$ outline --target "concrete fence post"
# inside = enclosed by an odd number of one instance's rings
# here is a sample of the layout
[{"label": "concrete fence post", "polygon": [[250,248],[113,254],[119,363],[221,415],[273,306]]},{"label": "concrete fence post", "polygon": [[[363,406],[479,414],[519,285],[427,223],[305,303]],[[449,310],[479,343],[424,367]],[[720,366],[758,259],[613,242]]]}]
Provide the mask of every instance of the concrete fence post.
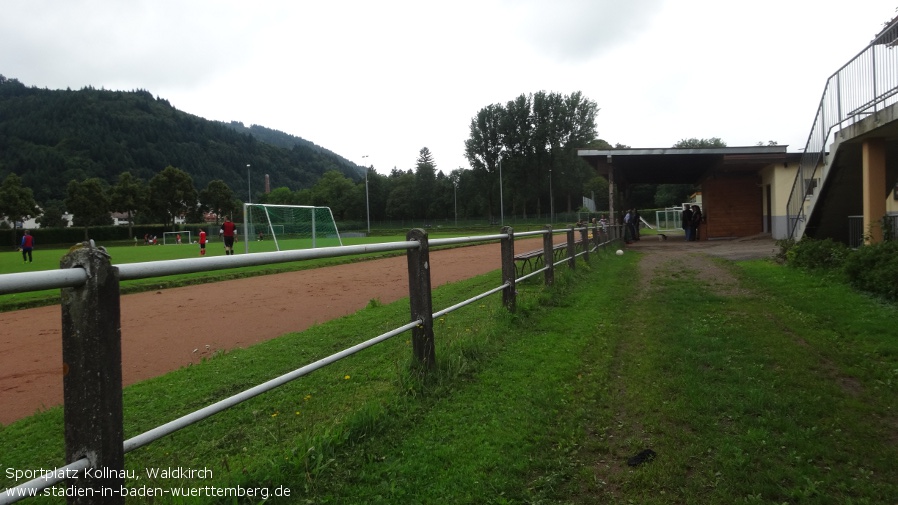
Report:
[{"label": "concrete fence post", "polygon": [[[73,488],[92,489],[99,497],[103,487],[119,491],[125,484],[124,471],[120,299],[118,270],[111,265],[109,257],[104,248],[97,248],[92,241],[76,245],[60,261],[60,268],[83,268],[89,277],[83,286],[61,289],[64,407],[64,433],[67,463],[87,457],[91,464],[90,476],[82,475],[68,480],[68,485]],[[67,498],[70,504],[85,504],[98,502],[89,491]],[[103,503],[124,503],[123,496],[105,496]]]},{"label": "concrete fence post", "polygon": [[572,225],[567,231],[567,247],[568,265],[570,269],[575,269],[576,263],[576,254],[575,237],[574,228]]},{"label": "concrete fence post", "polygon": [[422,229],[412,229],[407,234],[407,241],[418,241],[421,247],[408,249],[407,253],[410,303],[411,321],[422,320],[420,324],[412,330],[412,338],[413,356],[417,363],[426,369],[431,369],[435,364],[435,347],[433,330],[431,281],[429,259],[429,243],[427,233]]},{"label": "concrete fence post", "polygon": [[554,283],[554,249],[552,229],[552,225],[546,225],[545,228],[546,231],[543,235],[543,251],[544,265],[546,269],[544,274],[545,278],[545,283],[548,287]]},{"label": "concrete fence post", "polygon": [[516,308],[516,271],[514,263],[514,244],[513,227],[506,226],[501,229],[501,233],[505,235],[501,240],[501,263],[503,283],[508,285],[503,292],[503,304],[509,312],[515,312]]}]

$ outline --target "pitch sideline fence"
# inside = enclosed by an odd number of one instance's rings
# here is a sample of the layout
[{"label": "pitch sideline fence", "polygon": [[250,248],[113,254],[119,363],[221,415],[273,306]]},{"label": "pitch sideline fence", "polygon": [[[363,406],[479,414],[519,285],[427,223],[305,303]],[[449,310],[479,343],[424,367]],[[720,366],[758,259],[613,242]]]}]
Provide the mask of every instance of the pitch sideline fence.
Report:
[{"label": "pitch sideline fence", "polygon": [[[81,490],[68,498],[68,503],[90,503],[94,492],[99,496],[102,488],[117,489],[124,487],[124,455],[183,428],[400,334],[411,330],[413,361],[427,370],[435,364],[433,320],[500,291],[507,311],[515,311],[516,283],[544,272],[546,285],[554,282],[554,267],[566,262],[574,269],[577,256],[589,262],[589,253],[621,239],[620,227],[601,228],[593,225],[591,238],[588,227],[565,229],[567,258],[553,262],[555,232],[550,225],[539,231],[514,233],[512,227],[504,227],[499,234],[430,240],[423,229],[411,229],[403,242],[325,248],[112,265],[105,249],[96,247],[92,241],[73,248],[62,258],[60,270],[0,275],[0,294],[6,294],[60,288],[62,320],[65,456],[69,463],[46,474],[0,492],[0,505],[12,504],[62,482]],[[120,304],[120,281],[261,265],[398,250],[407,250],[411,322],[212,404],[126,440],[123,427]],[[434,313],[430,277],[429,247],[492,241],[500,240],[502,285]],[[544,267],[517,278],[514,251],[514,238],[542,235],[545,258]],[[104,503],[124,503],[124,497],[104,497]],[[103,469],[102,475],[85,475],[88,469]]]}]

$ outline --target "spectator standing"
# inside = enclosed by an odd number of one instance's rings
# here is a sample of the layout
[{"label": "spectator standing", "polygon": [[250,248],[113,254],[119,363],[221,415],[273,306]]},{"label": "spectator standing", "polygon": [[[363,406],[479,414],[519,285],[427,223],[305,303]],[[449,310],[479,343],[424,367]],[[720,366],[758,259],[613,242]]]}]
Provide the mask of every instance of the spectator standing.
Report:
[{"label": "spectator standing", "polygon": [[236,232],[237,229],[235,224],[228,218],[226,218],[222,226],[221,231],[223,238],[226,255],[233,255],[233,249]]},{"label": "spectator standing", "polygon": [[33,259],[32,254],[34,243],[34,239],[29,230],[25,230],[20,244],[22,252],[23,259],[23,263],[31,263]]},{"label": "spectator standing", "polygon": [[206,233],[204,229],[201,229],[199,233],[200,256],[204,256],[206,251]]},{"label": "spectator standing", "polygon": [[692,241],[692,211],[690,205],[684,205],[681,218],[682,220],[682,227],[684,231],[685,235],[685,241]]},{"label": "spectator standing", "polygon": [[699,241],[699,228],[703,218],[702,211],[698,205],[692,205],[692,215],[691,219],[692,225],[692,241]]}]

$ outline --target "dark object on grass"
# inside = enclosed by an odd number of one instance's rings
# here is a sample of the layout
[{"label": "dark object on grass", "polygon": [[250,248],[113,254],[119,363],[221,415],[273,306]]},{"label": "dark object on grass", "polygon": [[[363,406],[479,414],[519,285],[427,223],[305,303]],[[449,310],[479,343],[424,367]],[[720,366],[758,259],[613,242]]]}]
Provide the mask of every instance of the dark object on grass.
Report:
[{"label": "dark object on grass", "polygon": [[656,456],[656,453],[651,449],[645,449],[638,454],[628,459],[627,464],[634,467],[639,465],[645,462],[653,460]]}]

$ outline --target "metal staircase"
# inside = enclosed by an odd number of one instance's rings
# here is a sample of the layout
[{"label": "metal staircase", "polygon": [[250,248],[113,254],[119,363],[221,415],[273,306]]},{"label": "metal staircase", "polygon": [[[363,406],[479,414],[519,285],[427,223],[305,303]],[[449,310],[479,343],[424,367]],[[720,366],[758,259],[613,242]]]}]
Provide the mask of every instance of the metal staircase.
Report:
[{"label": "metal staircase", "polygon": [[[809,216],[812,215],[828,179],[831,165],[839,153],[839,148],[844,140],[838,132],[851,125],[870,117],[876,117],[883,109],[898,103],[898,18],[894,18],[871,42],[867,47],[830,77],[827,81],[808,140],[806,144],[792,188],[787,206],[788,237],[799,240],[805,233]],[[827,145],[831,145],[831,152],[827,153]]]}]

